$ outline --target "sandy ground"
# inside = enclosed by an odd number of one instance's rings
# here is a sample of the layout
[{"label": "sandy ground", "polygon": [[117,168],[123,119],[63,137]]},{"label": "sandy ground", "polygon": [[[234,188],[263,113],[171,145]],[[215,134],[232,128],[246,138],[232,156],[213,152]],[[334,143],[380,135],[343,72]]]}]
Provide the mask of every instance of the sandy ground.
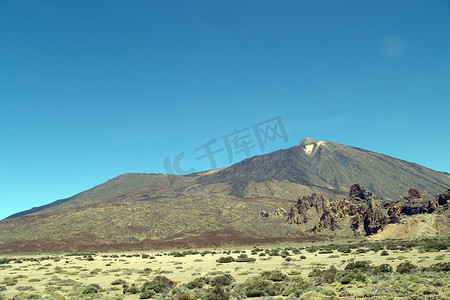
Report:
[{"label": "sandy ground", "polygon": [[[152,258],[126,257],[139,253],[133,252],[111,253],[95,253],[93,261],[89,261],[81,256],[67,256],[63,254],[57,254],[6,256],[10,258],[33,258],[50,256],[50,258],[39,262],[24,261],[20,263],[12,263],[0,265],[0,287],[5,286],[7,290],[2,292],[8,299],[19,293],[17,287],[31,286],[36,290],[28,292],[46,295],[45,289],[54,276],[62,280],[69,279],[74,280],[84,285],[95,283],[99,285],[106,291],[103,295],[123,294],[121,285],[115,286],[110,285],[115,279],[123,279],[130,283],[135,283],[139,285],[157,275],[163,275],[178,283],[186,283],[198,277],[207,275],[211,272],[218,271],[229,273],[239,282],[245,281],[249,276],[256,275],[262,271],[280,269],[286,274],[296,269],[305,279],[311,269],[318,266],[334,266],[341,270],[349,262],[353,260],[370,260],[376,266],[387,262],[395,268],[400,262],[407,260],[422,267],[437,263],[436,256],[446,262],[450,260],[450,252],[437,252],[419,253],[415,248],[409,252],[389,251],[389,256],[381,256],[379,250],[376,254],[372,251],[360,254],[353,253],[345,254],[336,251],[330,254],[309,253],[303,249],[300,254],[292,254],[290,263],[280,256],[267,256],[251,255],[252,248],[239,247],[250,257],[256,258],[256,262],[236,262],[220,264],[215,261],[219,258],[230,255],[221,253],[201,255],[199,254],[176,257],[163,252],[144,252]],[[15,278],[19,282],[15,285],[7,286],[5,283],[9,278]],[[74,289],[70,286],[63,286],[63,293],[67,293]],[[125,299],[139,299],[138,295],[126,295]],[[236,247],[227,249],[213,250],[219,252],[240,249]],[[240,253],[231,253],[235,259]],[[114,258],[110,257],[113,253],[120,257]],[[300,259],[301,255],[305,255],[307,259]],[[261,247],[259,248],[266,249],[270,247]]]}]

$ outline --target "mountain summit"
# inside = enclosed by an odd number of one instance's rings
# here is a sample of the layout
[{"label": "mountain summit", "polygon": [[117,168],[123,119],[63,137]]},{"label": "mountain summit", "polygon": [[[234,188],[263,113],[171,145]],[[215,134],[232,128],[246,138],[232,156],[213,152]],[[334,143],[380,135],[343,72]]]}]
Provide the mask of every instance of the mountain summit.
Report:
[{"label": "mountain summit", "polygon": [[[309,137],[290,148],[249,158],[226,168],[182,176],[157,174],[124,174],[72,197],[18,213],[0,222],[0,251],[26,251],[100,249],[121,249],[153,248],[173,246],[209,246],[221,243],[273,242],[280,240],[306,240],[320,237],[304,230],[314,228],[311,222],[303,222],[302,211],[311,214],[310,209],[303,208],[305,201],[297,202],[299,198],[315,194],[311,199],[321,199],[325,197],[330,203],[329,209],[337,209],[342,203],[336,206],[333,201],[347,197],[361,199],[371,197],[375,202],[368,203],[365,212],[376,211],[386,225],[387,221],[384,203],[400,199],[413,186],[422,197],[427,199],[446,191],[450,186],[450,175],[415,164],[377,153],[328,141],[317,141]],[[407,211],[431,211],[427,208],[422,208],[422,202],[415,199],[413,204],[404,204],[401,209]],[[355,183],[365,187],[364,193],[355,193]],[[287,219],[287,211],[296,204],[301,205],[291,212],[291,218]],[[354,203],[345,206],[357,211],[360,204]],[[355,214],[353,224],[359,224],[360,214]],[[334,220],[341,220],[337,210],[333,215]],[[323,215],[329,215],[329,210],[320,209]],[[353,234],[342,229],[343,234]],[[319,228],[330,228],[323,224]],[[393,218],[398,221],[400,214]]]},{"label": "mountain summit", "polygon": [[272,180],[292,182],[327,193],[343,195],[349,193],[349,187],[354,183],[360,183],[372,192],[388,200],[393,200],[403,195],[404,191],[416,186],[425,196],[431,196],[447,188],[450,183],[450,175],[445,173],[433,171],[422,166],[373,152],[332,142],[322,141],[317,141],[311,138],[307,138],[291,148],[253,157],[242,161],[220,171],[200,179],[201,183],[226,182],[231,188],[231,194],[245,198],[248,187],[254,182],[260,182]]}]

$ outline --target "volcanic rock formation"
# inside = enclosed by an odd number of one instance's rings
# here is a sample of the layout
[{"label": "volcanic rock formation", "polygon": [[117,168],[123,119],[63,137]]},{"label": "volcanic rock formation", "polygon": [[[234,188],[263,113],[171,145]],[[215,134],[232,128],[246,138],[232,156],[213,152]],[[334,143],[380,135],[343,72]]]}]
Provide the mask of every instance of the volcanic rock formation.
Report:
[{"label": "volcanic rock formation", "polygon": [[376,233],[390,223],[398,223],[402,220],[402,215],[413,215],[427,213],[431,213],[437,210],[446,210],[449,208],[450,196],[450,189],[430,200],[426,201],[420,196],[420,192],[416,189],[410,189],[408,195],[397,201],[392,203],[386,207],[382,205],[383,200],[369,192],[362,186],[357,183],[351,186],[348,198],[332,201],[326,199],[321,195],[314,193],[309,196],[304,196],[299,198],[296,205],[291,208],[287,218],[286,222],[290,224],[296,224],[304,230],[309,232],[318,233],[327,229],[333,231],[344,230],[350,228],[356,236],[364,235],[365,236],[371,235]]}]

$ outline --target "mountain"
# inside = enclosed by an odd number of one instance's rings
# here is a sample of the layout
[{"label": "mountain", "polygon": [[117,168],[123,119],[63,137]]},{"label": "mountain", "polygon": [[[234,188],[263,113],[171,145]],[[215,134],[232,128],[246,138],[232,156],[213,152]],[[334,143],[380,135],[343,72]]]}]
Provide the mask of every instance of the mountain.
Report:
[{"label": "mountain", "polygon": [[308,137],[295,146],[288,149],[250,158],[213,174],[204,177],[199,181],[204,183],[225,182],[231,186],[231,194],[242,197],[246,195],[249,182],[261,182],[269,180],[286,181],[337,194],[347,194],[352,183],[359,183],[375,194],[386,199],[396,199],[411,187],[416,187],[426,196],[431,196],[447,188],[450,182],[450,174],[433,171],[417,164],[404,161],[380,154],[361,149],[330,142],[318,142]]},{"label": "mountain", "polygon": [[[311,240],[323,238],[332,233],[326,230],[311,231],[308,223],[293,222],[288,213],[298,202],[298,198],[314,194],[327,198],[326,202],[332,203],[351,194],[350,187],[357,183],[365,187],[368,193],[378,196],[374,203],[361,206],[360,210],[370,214],[376,211],[386,226],[384,217],[388,207],[383,204],[400,199],[412,187],[419,189],[422,198],[430,198],[447,190],[450,185],[450,174],[434,171],[419,165],[365,150],[330,142],[319,142],[309,138],[290,148],[247,159],[226,168],[182,176],[157,174],[124,174],[95,187],[71,197],[15,214],[0,222],[0,252],[99,249],[131,249],[173,247],[207,246],[230,243],[246,243],[273,242],[287,240]],[[347,230],[338,230],[340,236],[356,234]],[[358,231],[359,236],[368,232]],[[296,217],[302,210],[297,208]]]}]

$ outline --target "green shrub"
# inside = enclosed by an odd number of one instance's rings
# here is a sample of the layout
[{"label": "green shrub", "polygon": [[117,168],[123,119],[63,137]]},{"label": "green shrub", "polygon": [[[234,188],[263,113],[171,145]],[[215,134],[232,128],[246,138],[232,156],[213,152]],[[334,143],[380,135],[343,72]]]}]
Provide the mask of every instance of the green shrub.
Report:
[{"label": "green shrub", "polygon": [[401,274],[408,274],[412,272],[412,271],[417,267],[410,262],[408,261],[404,262],[403,262],[398,265],[396,271]]},{"label": "green shrub", "polygon": [[441,263],[434,264],[427,268],[424,268],[424,271],[428,271],[443,272],[450,272],[450,262],[439,262]]},{"label": "green shrub", "polygon": [[342,273],[342,275],[343,275],[340,281],[341,281],[342,284],[347,284],[351,282],[352,281],[365,282],[367,281],[367,277],[362,273],[359,270],[355,272],[356,271],[348,271],[348,270]]},{"label": "green shrub", "polygon": [[146,259],[150,257],[148,254],[143,253],[142,255],[141,253],[141,257],[144,259]]},{"label": "green shrub", "polygon": [[206,290],[202,290],[201,293],[196,299],[209,300],[226,300],[230,298],[230,293],[228,288],[221,286],[216,286],[214,287]]},{"label": "green shrub", "polygon": [[286,284],[283,284],[282,289],[281,295],[284,296],[291,296],[287,299],[292,299],[293,297],[297,298],[299,297],[312,288],[311,284],[304,281],[302,277],[298,276],[296,277],[300,279],[299,280],[286,282]]},{"label": "green shrub", "polygon": [[350,274],[348,274],[343,277],[342,278],[340,282],[343,284],[349,284],[353,279],[355,277]]},{"label": "green shrub", "polygon": [[363,272],[366,272],[370,270],[371,268],[370,263],[371,265],[371,262],[366,260],[364,261],[360,261],[352,262],[346,265],[345,270],[359,270]]},{"label": "green shrub", "polygon": [[183,300],[192,300],[196,298],[193,298],[189,291],[187,291],[180,289],[179,289],[176,288],[172,290],[170,294],[170,299]]},{"label": "green shrub", "polygon": [[16,290],[21,291],[33,291],[36,289],[32,286],[18,286],[17,285]]},{"label": "green shrub", "polygon": [[338,251],[342,253],[351,253],[351,251],[350,247],[346,246],[341,246],[337,248]]},{"label": "green shrub", "polygon": [[140,294],[141,299],[146,299],[148,298],[143,298],[143,296],[148,297],[146,296],[151,296],[157,293],[165,293],[169,291],[170,289],[176,285],[176,283],[164,276],[156,276],[152,281],[144,283],[140,290],[141,294],[141,296]]},{"label": "green shrub", "polygon": [[257,260],[254,258],[250,258],[245,254],[241,254],[241,256],[240,254],[236,260],[236,262],[252,262]]},{"label": "green shrub", "polygon": [[301,259],[305,259],[308,258],[304,255],[301,255],[300,258]]},{"label": "green shrub", "polygon": [[360,254],[368,252],[369,250],[362,248],[358,249],[356,251],[357,254]]},{"label": "green shrub", "polygon": [[153,290],[143,290],[145,291],[141,291],[140,295],[140,299],[149,299],[156,295],[156,292]]},{"label": "green shrub", "polygon": [[175,257],[184,257],[187,255],[183,252],[181,253],[179,252],[174,252],[172,255]]},{"label": "green shrub", "polygon": [[41,297],[39,295],[35,294],[28,294],[23,292],[19,292],[21,293],[16,294],[11,298],[8,299],[13,300],[20,300],[37,299],[41,299]]},{"label": "green shrub", "polygon": [[287,280],[288,277],[285,275],[279,270],[275,270],[271,271],[265,271],[260,273],[260,275],[263,279],[267,280],[276,281],[283,281]]},{"label": "green shrub", "polygon": [[378,269],[378,270],[383,273],[388,273],[393,271],[392,265],[391,267],[389,264],[382,264],[376,268]]},{"label": "green shrub", "polygon": [[231,284],[231,283],[235,281],[233,277],[229,274],[225,274],[223,275],[217,276],[213,278],[210,282],[211,285],[214,286],[227,286]]},{"label": "green shrub", "polygon": [[139,293],[139,289],[137,288],[136,284],[132,283],[134,284],[129,285],[127,284],[123,284],[123,294],[137,294]]},{"label": "green shrub", "polygon": [[292,251],[293,254],[299,254],[300,252],[300,250],[296,248],[293,248]]},{"label": "green shrub", "polygon": [[202,288],[205,284],[205,281],[203,277],[199,278],[196,278],[185,285],[188,289]]},{"label": "green shrub", "polygon": [[441,278],[437,278],[435,279],[430,283],[434,286],[438,287],[442,287],[447,285],[447,282]]},{"label": "green shrub", "polygon": [[6,285],[7,286],[12,286],[17,284],[19,282],[15,279],[10,277],[5,277],[3,281],[1,283]]},{"label": "green shrub", "polygon": [[235,260],[232,256],[229,256],[225,257],[220,257],[220,258],[216,260],[216,262],[221,263],[230,263],[235,261]]},{"label": "green shrub", "polygon": [[317,251],[318,249],[319,248],[313,246],[311,247],[307,247],[305,250],[310,253],[313,253]]},{"label": "green shrub", "polygon": [[383,256],[388,256],[389,255],[388,251],[384,250],[383,250],[380,255]]},{"label": "green shrub", "polygon": [[112,283],[111,281],[111,285],[123,285],[128,283],[124,280],[122,279],[118,279],[114,280]]},{"label": "green shrub", "polygon": [[330,266],[329,268],[325,270],[315,269],[309,274],[310,277],[314,277],[316,284],[316,285],[320,285],[324,283],[330,284],[338,280],[340,274],[337,269],[333,266]]},{"label": "green shrub", "polygon": [[279,285],[275,284],[271,281],[265,280],[260,277],[254,277],[248,279],[243,283],[237,286],[236,289],[242,291],[243,294],[248,297],[255,297],[270,296],[281,295],[281,288]]},{"label": "green shrub", "polygon": [[101,291],[101,287],[97,284],[91,284],[87,286],[82,290],[82,294],[95,294],[100,292]]}]

